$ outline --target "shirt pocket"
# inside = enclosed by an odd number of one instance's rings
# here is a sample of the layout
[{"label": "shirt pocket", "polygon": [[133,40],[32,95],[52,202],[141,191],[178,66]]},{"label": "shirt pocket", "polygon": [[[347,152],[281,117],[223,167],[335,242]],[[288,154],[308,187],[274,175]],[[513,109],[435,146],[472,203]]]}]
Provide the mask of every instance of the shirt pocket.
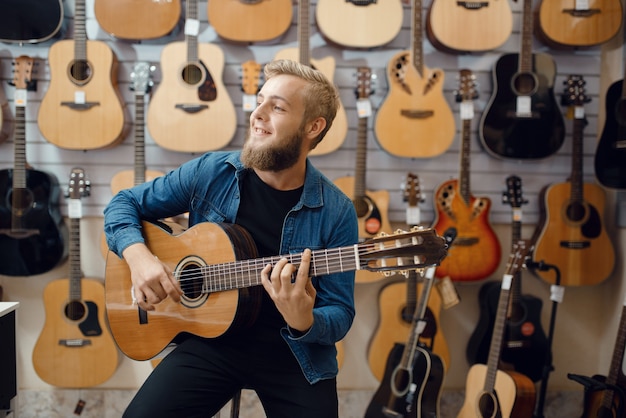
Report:
[{"label": "shirt pocket", "polygon": [[224,222],[227,218],[223,211],[215,205],[210,201],[197,196],[192,197],[191,205],[192,211],[203,221],[207,222],[220,223]]}]

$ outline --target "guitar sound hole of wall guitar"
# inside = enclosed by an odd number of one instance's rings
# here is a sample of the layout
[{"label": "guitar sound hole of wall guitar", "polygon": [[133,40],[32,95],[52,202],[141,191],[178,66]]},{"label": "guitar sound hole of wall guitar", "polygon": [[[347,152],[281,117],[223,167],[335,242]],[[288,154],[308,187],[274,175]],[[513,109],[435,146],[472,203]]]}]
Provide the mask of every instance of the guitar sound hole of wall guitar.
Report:
[{"label": "guitar sound hole of wall guitar", "polygon": [[203,74],[201,69],[197,65],[189,64],[183,68],[182,75],[183,80],[188,84],[193,85],[198,84],[202,79]]},{"label": "guitar sound hole of wall guitar", "polygon": [[72,62],[69,68],[69,74],[74,83],[78,85],[83,85],[88,83],[92,76],[92,72],[90,64],[87,60],[76,60]]},{"label": "guitar sound hole of wall guitar", "polygon": [[517,95],[525,96],[529,96],[534,94],[537,90],[538,82],[534,74],[530,73],[519,73],[513,78],[512,82],[512,86]]}]

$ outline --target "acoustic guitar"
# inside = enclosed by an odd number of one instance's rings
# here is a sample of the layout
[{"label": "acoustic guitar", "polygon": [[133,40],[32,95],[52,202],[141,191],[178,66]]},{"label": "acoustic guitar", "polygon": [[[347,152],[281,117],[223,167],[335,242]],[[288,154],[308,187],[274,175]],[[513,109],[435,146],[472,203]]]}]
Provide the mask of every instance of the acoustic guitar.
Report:
[{"label": "acoustic guitar", "polygon": [[436,49],[451,53],[470,53],[487,51],[495,49],[503,45],[511,35],[513,24],[513,15],[509,1],[497,0],[488,0],[477,2],[469,1],[435,0],[430,3],[426,20],[426,33],[429,40]]},{"label": "acoustic guitar", "polygon": [[374,0],[350,0],[338,2],[331,0],[318,0],[316,7],[316,23],[322,35],[332,43],[349,48],[365,49],[379,47],[392,41],[401,30],[403,18],[403,0],[378,1]]},{"label": "acoustic guitar", "polygon": [[94,0],[94,11],[96,20],[102,29],[115,38],[135,40],[148,40],[163,37],[173,32],[181,19],[181,0],[156,1],[152,0]]},{"label": "acoustic guitar", "polygon": [[[378,191],[370,191],[366,189],[367,141],[368,119],[371,114],[369,97],[372,93],[372,75],[370,67],[359,67],[357,71],[357,86],[356,90],[357,99],[358,125],[355,170],[355,176],[337,178],[334,182],[347,196],[351,198],[357,213],[360,239],[370,238],[382,232],[392,232],[388,217],[389,194],[386,190]],[[384,277],[375,272],[363,271],[356,271],[356,283],[366,283],[380,280]]]},{"label": "acoustic guitar", "polygon": [[293,12],[292,0],[213,0],[207,4],[207,17],[209,22],[219,36],[230,41],[246,43],[268,41],[278,38],[286,32],[291,25]]},{"label": "acoustic guitar", "polygon": [[622,25],[623,15],[622,4],[620,0],[591,0],[587,1],[565,0],[541,0],[538,12],[537,36],[552,47],[559,48],[583,48],[597,46],[610,40],[618,34]]},{"label": "acoustic guitar", "polygon": [[249,60],[241,63],[241,89],[243,93],[242,106],[246,116],[245,123],[248,123],[250,115],[257,105],[257,95],[260,90],[262,83],[262,65],[254,60]]},{"label": "acoustic guitar", "polygon": [[[335,67],[335,61],[332,56],[328,56],[322,59],[315,59],[311,58],[310,44],[310,26],[311,24],[309,14],[310,8],[310,4],[309,0],[300,0],[298,10],[298,47],[282,49],[276,53],[274,59],[289,59],[311,67],[315,68],[323,73],[329,81],[333,82]],[[348,126],[346,111],[341,101],[337,113],[330,129],[327,133],[324,138],[314,149],[310,151],[309,155],[314,156],[328,154],[338,149],[343,143],[347,134]]]},{"label": "acoustic guitar", "polygon": [[12,83],[16,86],[15,94],[14,168],[0,170],[0,252],[0,274],[11,276],[27,276],[41,274],[49,271],[61,263],[67,257],[67,238],[68,232],[59,209],[60,192],[58,180],[54,175],[33,169],[28,165],[26,157],[26,112],[28,91],[36,91],[36,80],[32,78],[36,61],[31,57],[23,55],[15,59],[13,78]]},{"label": "acoustic guitar", "polygon": [[0,42],[23,44],[27,43],[32,44],[40,43],[57,39],[63,36],[65,31],[64,10],[63,0],[5,0],[0,3]]},{"label": "acoustic guitar", "polygon": [[[546,356],[550,350],[549,344],[541,322],[542,299],[522,293],[522,275],[519,271],[513,275],[509,297],[510,297],[505,321],[500,359],[503,364],[527,376],[535,382],[542,379]],[[477,363],[486,364],[489,352],[489,338],[492,334],[499,298],[501,283],[494,281],[490,281],[482,286],[479,293],[480,312],[479,321],[469,340],[466,351],[467,360],[470,365]],[[521,205],[527,203],[522,194],[521,178],[515,175],[511,175],[506,179],[507,189],[503,194],[503,202],[512,206],[512,219],[511,224],[513,245],[521,240],[522,210]]]},{"label": "acoustic guitar", "polygon": [[445,152],[453,142],[456,129],[453,113],[443,94],[443,88],[445,75],[442,69],[430,69],[425,66],[423,58],[422,33],[422,0],[413,0],[412,5],[411,38],[411,50],[396,53],[387,64],[386,73],[389,87],[387,95],[379,108],[375,122],[375,133],[380,146],[389,153],[398,157],[417,158],[428,158],[437,156]]},{"label": "acoustic guitar", "polygon": [[526,241],[520,241],[513,246],[502,281],[493,333],[491,339],[488,359],[486,364],[475,364],[470,367],[466,380],[465,400],[456,418],[495,417],[532,417],[536,394],[534,384],[530,378],[520,373],[513,371],[506,371],[499,369],[500,354],[505,322],[510,295],[511,284],[513,277],[523,266],[524,261],[531,249]]},{"label": "acoustic guitar", "polygon": [[475,75],[469,70],[463,68],[460,72],[460,82],[456,98],[460,103],[460,116],[462,125],[461,136],[461,153],[459,178],[445,181],[436,189],[434,199],[436,218],[433,226],[440,234],[453,226],[457,231],[457,236],[449,251],[449,255],[437,268],[436,275],[439,279],[448,276],[453,281],[473,282],[484,279],[493,273],[499,266],[501,255],[500,243],[489,221],[491,202],[488,197],[476,197],[472,195],[470,184],[470,172],[471,124],[474,117],[474,100],[478,95],[475,85]]},{"label": "acoustic guitar", "polygon": [[556,64],[549,54],[532,52],[533,30],[532,0],[523,0],[522,32],[520,53],[511,53],[500,56],[492,70],[493,91],[481,118],[479,126],[479,138],[485,150],[495,158],[518,160],[537,160],[549,157],[557,152],[564,142],[564,119],[554,95],[554,83],[556,75]]},{"label": "acoustic guitar", "polygon": [[[613,244],[606,230],[604,217],[606,202],[606,193],[598,184],[584,182],[583,171],[583,133],[586,122],[584,103],[590,100],[585,94],[585,81],[581,75],[571,75],[568,79],[562,98],[564,105],[568,106],[573,117],[572,150],[572,166],[569,181],[547,185],[540,193],[541,217],[535,233],[535,243],[534,260],[543,261],[557,266],[561,276],[560,286],[576,286],[597,284],[607,279],[613,272],[615,265],[615,252]],[[535,274],[545,281],[554,284],[556,276],[544,271],[534,270]]]},{"label": "acoustic guitar", "polygon": [[44,326],[35,344],[32,355],[33,365],[38,376],[51,385],[67,388],[83,388],[96,386],[108,380],[117,369],[119,360],[118,350],[107,326],[104,310],[105,306],[105,295],[103,283],[97,279],[82,277],[80,253],[80,223],[82,215],[81,198],[89,195],[90,186],[83,169],[76,167],[70,172],[68,210],[70,221],[70,278],[53,280],[44,289],[43,298],[46,316]]},{"label": "acoustic guitar", "polygon": [[[154,311],[147,312],[140,309],[132,299],[130,272],[124,260],[111,253],[107,257],[105,281],[107,313],[112,332],[119,347],[128,357],[137,360],[150,359],[160,352],[182,331],[208,338],[214,338],[250,324],[255,320],[262,290],[260,272],[267,263],[275,264],[283,256],[296,265],[301,261],[301,253],[255,259],[256,250],[247,231],[235,224],[199,223],[175,237],[152,224],[143,222],[143,234],[149,248],[160,260],[171,268],[184,293],[179,304],[169,298],[157,305]],[[431,229],[379,236],[353,246],[316,250],[312,254],[310,276],[317,276],[360,269],[389,272],[435,265],[447,254],[444,240]]]},{"label": "acoustic guitar", "polygon": [[41,133],[47,141],[61,148],[80,150],[98,149],[115,146],[123,139],[127,128],[126,109],[117,85],[117,59],[113,51],[106,43],[99,41],[87,40],[85,24],[85,0],[75,0],[75,13],[74,39],[61,40],[54,43],[50,48],[48,57],[51,81],[39,108],[38,123]]},{"label": "acoustic guitar", "polygon": [[236,114],[234,106],[222,80],[222,74],[224,67],[224,54],[221,48],[214,44],[198,42],[199,25],[198,16],[198,0],[188,0],[186,12],[185,41],[168,43],[162,50],[161,57],[162,81],[154,93],[148,110],[147,125],[151,136],[158,145],[169,150],[181,152],[202,152],[221,149],[231,141],[236,129]]}]

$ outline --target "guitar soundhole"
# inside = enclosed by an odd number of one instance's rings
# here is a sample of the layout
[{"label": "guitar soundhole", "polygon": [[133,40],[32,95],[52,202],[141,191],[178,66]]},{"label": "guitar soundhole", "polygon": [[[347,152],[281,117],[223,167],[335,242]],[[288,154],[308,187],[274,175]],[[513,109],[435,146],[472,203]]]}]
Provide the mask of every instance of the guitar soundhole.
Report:
[{"label": "guitar soundhole", "polygon": [[180,302],[186,307],[193,308],[201,306],[208,299],[208,292],[204,285],[205,283],[205,268],[206,264],[200,257],[190,256],[185,259],[178,267],[175,274],[183,291],[183,295]]},{"label": "guitar soundhole", "polygon": [[512,80],[512,87],[516,94],[523,96],[528,96],[533,95],[536,91],[538,86],[538,82],[535,75],[531,73],[518,73]]},{"label": "guitar soundhole", "polygon": [[93,75],[92,71],[91,66],[87,60],[75,60],[70,64],[69,71],[69,75],[71,79],[75,84],[79,85],[83,85],[87,84]]},{"label": "guitar soundhole", "polygon": [[181,76],[186,83],[190,85],[195,85],[201,82],[203,78],[203,72],[199,66],[195,64],[188,64],[183,68]]},{"label": "guitar soundhole", "polygon": [[582,222],[586,217],[587,211],[585,205],[580,202],[572,202],[567,206],[566,211],[566,215],[568,220],[578,223]]},{"label": "guitar soundhole", "polygon": [[7,195],[7,199],[6,206],[12,208],[13,213],[17,216],[23,216],[25,212],[33,206],[33,197],[31,191],[27,189],[13,189],[12,192]]},{"label": "guitar soundhole", "polygon": [[370,210],[370,206],[366,200],[362,198],[358,198],[353,200],[353,204],[355,208],[357,216],[360,218],[364,217]]},{"label": "guitar soundhole", "polygon": [[65,316],[72,321],[77,321],[81,319],[85,316],[86,309],[84,305],[81,301],[70,301],[65,307]]},{"label": "guitar soundhole", "polygon": [[485,393],[479,398],[478,406],[480,417],[486,418],[489,417],[494,417],[497,410],[497,401],[492,394]]}]

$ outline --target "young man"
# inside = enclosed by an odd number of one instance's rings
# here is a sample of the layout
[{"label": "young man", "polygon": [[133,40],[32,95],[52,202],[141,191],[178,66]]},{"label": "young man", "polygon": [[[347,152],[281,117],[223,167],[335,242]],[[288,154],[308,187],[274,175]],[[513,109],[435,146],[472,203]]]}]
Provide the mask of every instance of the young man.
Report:
[{"label": "young man", "polygon": [[151,182],[120,192],[105,209],[105,229],[109,248],[124,259],[130,268],[133,292],[139,306],[148,312],[168,296],[178,302],[182,295],[181,287],[171,271],[154,256],[143,241],[140,221],[165,218],[189,211],[190,226],[200,222],[235,223],[247,230],[253,238],[259,257],[303,253],[300,266],[291,265],[285,257],[274,265],[267,265],[262,272],[261,306],[257,320],[250,327],[231,331],[220,337],[208,339],[192,336],[184,339],[152,372],[126,410],[125,417],[212,417],[242,386],[256,391],[268,417],[330,418],[338,416],[336,381],[337,367],[335,343],[345,336],[354,318],[354,271],[309,278],[310,250],[333,248],[355,244],[358,239],[357,219],[352,202],[311,164],[307,156],[331,127],[339,102],[337,90],[320,72],[292,61],[283,60],[269,63],[265,68],[266,81],[258,95],[258,105],[250,116],[249,131],[242,151],[208,153]]}]

